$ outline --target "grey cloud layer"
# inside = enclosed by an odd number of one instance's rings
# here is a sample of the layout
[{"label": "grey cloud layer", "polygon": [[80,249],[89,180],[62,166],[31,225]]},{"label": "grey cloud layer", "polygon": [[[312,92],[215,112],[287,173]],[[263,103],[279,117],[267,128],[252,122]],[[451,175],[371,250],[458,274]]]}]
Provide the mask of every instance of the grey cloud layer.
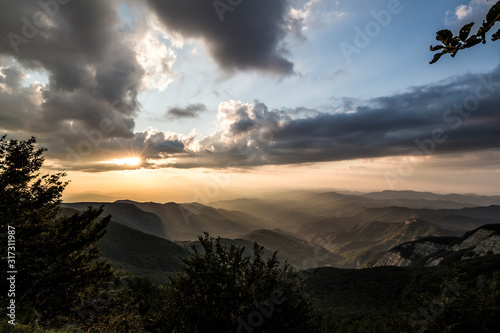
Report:
[{"label": "grey cloud layer", "polygon": [[189,104],[185,107],[184,108],[178,107],[174,107],[170,108],[167,112],[167,118],[193,118],[198,117],[199,113],[207,110],[206,106],[205,105],[200,103],[195,103],[197,104]]},{"label": "grey cloud layer", "polygon": [[221,20],[214,6],[215,1],[184,0],[175,1],[147,0],[166,26],[186,37],[201,38],[206,42],[212,56],[221,68],[232,70],[242,70],[257,69],[280,74],[289,74],[293,72],[293,63],[283,57],[279,52],[280,44],[286,33],[285,20],[289,5],[287,0],[267,0],[233,1],[239,4],[231,10],[225,11]]},{"label": "grey cloud layer", "polygon": [[[127,42],[126,34],[116,29],[119,20],[116,10],[117,1],[59,1],[16,1],[0,0],[0,57],[13,57],[26,69],[48,71],[51,83],[41,88],[38,104],[20,100],[18,104],[24,103],[30,107],[17,116],[28,122],[36,119],[47,124],[47,133],[71,140],[73,130],[69,124],[73,123],[84,128],[96,128],[104,117],[112,119],[116,125],[114,132],[108,134],[115,136],[131,137],[134,124],[132,116],[138,109],[137,96],[139,92],[144,71],[138,63],[133,49]],[[11,129],[8,123],[1,123],[3,129]],[[15,64],[9,70],[18,70]],[[20,118],[11,120],[19,122]]]},{"label": "grey cloud layer", "polygon": [[275,110],[270,112],[263,104],[257,104],[253,109],[246,107],[234,107],[231,112],[223,111],[223,118],[230,121],[225,130],[201,141],[202,145],[210,148],[204,156],[209,162],[220,166],[232,159],[241,165],[288,164],[389,156],[408,155],[416,152],[421,155],[453,153],[500,148],[500,66],[489,75],[467,75],[445,83],[414,88],[406,93],[373,99],[356,108],[355,113],[320,114],[312,117],[293,119],[286,113]]},{"label": "grey cloud layer", "polygon": [[[118,14],[118,7],[123,2],[116,0],[102,1],[32,0],[18,1],[0,0],[0,113],[0,130],[36,135],[41,143],[48,147],[52,158],[75,163],[71,168],[79,168],[84,161],[92,163],[105,159],[111,155],[138,152],[145,157],[159,158],[189,150],[193,137],[152,131],[134,132],[134,118],[141,109],[136,96],[141,92],[145,70],[138,62],[134,42],[134,28],[123,23]],[[288,5],[286,0],[269,2],[261,1],[244,2],[237,11],[229,12],[222,23],[211,2],[177,1],[148,2],[166,26],[185,37],[199,37],[205,42],[217,63],[225,69],[254,69],[277,73],[291,73],[294,65],[278,54],[279,44],[286,32],[283,24]],[[167,117],[193,117],[206,108],[201,104],[193,104],[183,108],[172,108]],[[45,71],[49,76],[49,84],[34,83],[27,87],[22,85],[28,70]]]},{"label": "grey cloud layer", "polygon": [[[354,112],[338,113],[313,113],[309,118],[293,118],[293,110],[270,109],[263,103],[246,104],[238,101],[223,102],[218,106],[218,131],[200,140],[193,135],[187,137],[172,133],[159,132],[150,130],[143,133],[136,133],[134,140],[122,139],[106,142],[97,153],[101,158],[120,152],[138,152],[145,158],[141,167],[150,168],[168,167],[181,168],[206,167],[212,168],[247,167],[274,164],[291,164],[417,154],[439,156],[443,154],[500,150],[500,93],[500,66],[489,75],[468,75],[435,85],[416,87],[404,93],[370,100],[355,108]],[[79,167],[88,171],[98,171],[129,168],[125,166],[89,165]],[[147,159],[161,160],[175,158],[177,163],[158,164]],[[345,110],[353,110],[349,100]]]},{"label": "grey cloud layer", "polygon": [[[33,133],[50,145],[56,137],[60,141],[51,147],[54,153],[62,154],[65,150],[59,148],[62,144],[74,147],[87,137],[81,132],[99,129],[101,122],[111,120],[114,126],[112,132],[102,132],[105,138],[132,138],[134,134],[134,118],[140,110],[138,95],[144,87],[145,70],[138,62],[134,34],[146,33],[123,22],[117,12],[123,1],[117,0],[102,1],[98,0],[26,0],[20,1],[0,0],[0,65],[2,72],[0,80],[6,87],[0,90],[0,128],[5,131],[23,131]],[[280,43],[285,35],[285,16],[289,7],[287,0],[265,1],[245,1],[233,11],[225,13],[225,20],[221,22],[211,1],[151,1],[148,6],[168,28],[186,37],[199,38],[205,42],[212,56],[222,68],[236,70],[259,70],[287,75],[293,71],[293,64],[279,54]],[[28,70],[43,71],[49,75],[50,81],[48,85],[34,84],[29,87],[21,86]],[[168,117],[192,117],[202,110],[201,106],[190,106],[170,110]],[[145,7],[145,2],[131,1],[135,6]]]}]

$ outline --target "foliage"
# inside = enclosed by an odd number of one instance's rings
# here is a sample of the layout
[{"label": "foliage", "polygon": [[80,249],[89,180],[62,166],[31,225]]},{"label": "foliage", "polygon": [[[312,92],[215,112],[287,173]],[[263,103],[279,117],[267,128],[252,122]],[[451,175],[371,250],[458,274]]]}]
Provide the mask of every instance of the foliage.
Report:
[{"label": "foliage", "polygon": [[486,283],[480,279],[472,279],[466,282],[468,286],[472,281],[479,285],[474,287],[470,286],[462,293],[458,295],[456,299],[448,305],[443,307],[436,315],[435,319],[428,324],[427,332],[470,332],[477,331],[480,327],[483,332],[498,332],[498,328],[500,324],[500,290],[497,289],[498,277],[495,277],[492,283]]},{"label": "foliage", "polygon": [[127,294],[131,301],[131,305],[135,308],[137,314],[140,318],[143,329],[148,332],[165,332],[165,328],[162,322],[163,310],[163,305],[168,296],[167,292],[167,288],[165,285],[161,285],[146,277],[142,277],[128,276],[124,281],[127,287]]},{"label": "foliage", "polygon": [[266,261],[262,258],[263,247],[255,243],[253,260],[243,256],[244,247],[229,246],[222,245],[219,238],[215,240],[206,233],[204,237],[199,238],[205,253],[198,252],[194,246],[194,256],[184,259],[183,271],[171,279],[169,296],[166,300],[163,313],[166,326],[178,332],[247,332],[251,330],[257,332],[312,332],[313,316],[310,300],[302,294],[302,281],[298,279],[294,270],[286,263],[281,268],[276,253]]},{"label": "foliage", "polygon": [[500,293],[498,286],[500,279],[500,255],[493,255],[432,267],[381,267],[353,270],[349,269],[321,268],[306,271],[307,276],[305,292],[310,292],[313,302],[322,315],[321,332],[471,332],[480,330],[486,332],[498,331],[500,308]]},{"label": "foliage", "polygon": [[[80,297],[90,285],[98,287],[112,275],[109,264],[99,259],[100,255],[95,243],[103,236],[110,217],[98,219],[103,210],[90,208],[84,212],[67,217],[60,216],[61,195],[67,183],[62,181],[63,173],[41,175],[39,171],[44,161],[43,153],[46,149],[35,149],[36,139],[32,138],[26,141],[8,140],[4,136],[0,138],[0,229],[2,233],[7,233],[8,226],[15,228],[15,270],[17,270],[15,295],[18,318],[23,311],[37,314],[29,317],[28,322],[37,322],[46,325],[60,321],[67,321],[75,314],[70,310],[79,303]],[[3,260],[7,254],[7,241],[2,241],[0,247]],[[2,290],[8,290],[6,279],[2,279],[0,283]]]},{"label": "foliage", "polygon": [[[431,46],[430,50],[434,52],[441,50],[441,52],[435,54],[430,64],[437,62],[444,54],[449,54],[454,58],[458,51],[472,47],[481,43],[486,44],[486,35],[492,28],[496,22],[500,21],[500,0],[492,6],[486,16],[486,20],[484,20],[482,25],[478,30],[476,34],[470,35],[474,22],[464,25],[457,36],[454,36],[450,30],[446,29],[441,30],[436,33],[436,40],[442,43],[442,45]],[[493,42],[500,39],[500,29],[491,36]]]}]

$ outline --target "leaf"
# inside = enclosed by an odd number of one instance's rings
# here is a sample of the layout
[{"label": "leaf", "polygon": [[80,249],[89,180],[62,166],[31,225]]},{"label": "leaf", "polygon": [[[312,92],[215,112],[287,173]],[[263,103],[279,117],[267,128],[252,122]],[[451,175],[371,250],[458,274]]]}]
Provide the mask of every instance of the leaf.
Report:
[{"label": "leaf", "polygon": [[500,39],[500,29],[492,35],[492,41],[495,41]]},{"label": "leaf", "polygon": [[471,22],[471,23],[464,25],[461,29],[459,35],[459,37],[462,42],[466,40],[468,37],[470,33],[471,29],[474,24],[474,22]]},{"label": "leaf", "polygon": [[449,30],[448,29],[444,29],[439,31],[436,33],[436,39],[446,45],[450,42],[453,37],[453,33]]},{"label": "leaf", "polygon": [[430,46],[430,51],[436,51],[444,48],[444,46],[442,45],[431,46],[433,45]]},{"label": "leaf", "polygon": [[486,18],[487,23],[490,24],[494,23],[496,21],[500,21],[500,1],[499,1],[494,5],[492,6],[487,15]]},{"label": "leaf", "polygon": [[429,63],[432,64],[438,61],[444,53],[437,53],[439,54],[435,54],[431,62]]},{"label": "leaf", "polygon": [[482,40],[475,35],[474,35],[465,41],[465,45],[464,48],[468,48],[476,45],[480,43],[481,43]]},{"label": "leaf", "polygon": [[451,45],[453,47],[457,47],[460,43],[460,41],[458,37],[454,37],[449,43],[449,45]]}]

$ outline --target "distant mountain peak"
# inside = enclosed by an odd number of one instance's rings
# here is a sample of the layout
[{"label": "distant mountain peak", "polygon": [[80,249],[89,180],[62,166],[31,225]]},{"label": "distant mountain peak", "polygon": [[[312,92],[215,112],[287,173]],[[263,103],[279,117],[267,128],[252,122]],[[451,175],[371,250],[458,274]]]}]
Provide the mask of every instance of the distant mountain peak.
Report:
[{"label": "distant mountain peak", "polygon": [[112,203],[125,204],[133,204],[138,203],[138,202],[128,199],[125,199],[121,200],[117,200]]}]

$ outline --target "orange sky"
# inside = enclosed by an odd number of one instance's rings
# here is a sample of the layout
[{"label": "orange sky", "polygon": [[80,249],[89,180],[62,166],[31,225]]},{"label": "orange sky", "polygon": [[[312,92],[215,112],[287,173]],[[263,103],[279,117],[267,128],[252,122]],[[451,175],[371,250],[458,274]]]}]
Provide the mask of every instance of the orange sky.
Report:
[{"label": "orange sky", "polygon": [[120,199],[129,199],[139,201],[170,202],[191,202],[196,201],[202,203],[232,198],[258,196],[265,191],[287,188],[293,189],[302,188],[357,190],[361,191],[402,190],[430,191],[440,193],[474,193],[491,195],[500,194],[500,168],[479,168],[458,166],[454,167],[459,156],[450,156],[448,165],[442,157],[437,162],[430,157],[414,160],[409,165],[404,157],[365,159],[339,162],[315,163],[300,165],[265,166],[249,169],[240,169],[216,170],[198,168],[194,169],[172,169],[168,168],[153,170],[141,169],[137,170],[90,173],[70,171],[67,178],[71,181],[64,194],[64,201],[112,201]]}]

